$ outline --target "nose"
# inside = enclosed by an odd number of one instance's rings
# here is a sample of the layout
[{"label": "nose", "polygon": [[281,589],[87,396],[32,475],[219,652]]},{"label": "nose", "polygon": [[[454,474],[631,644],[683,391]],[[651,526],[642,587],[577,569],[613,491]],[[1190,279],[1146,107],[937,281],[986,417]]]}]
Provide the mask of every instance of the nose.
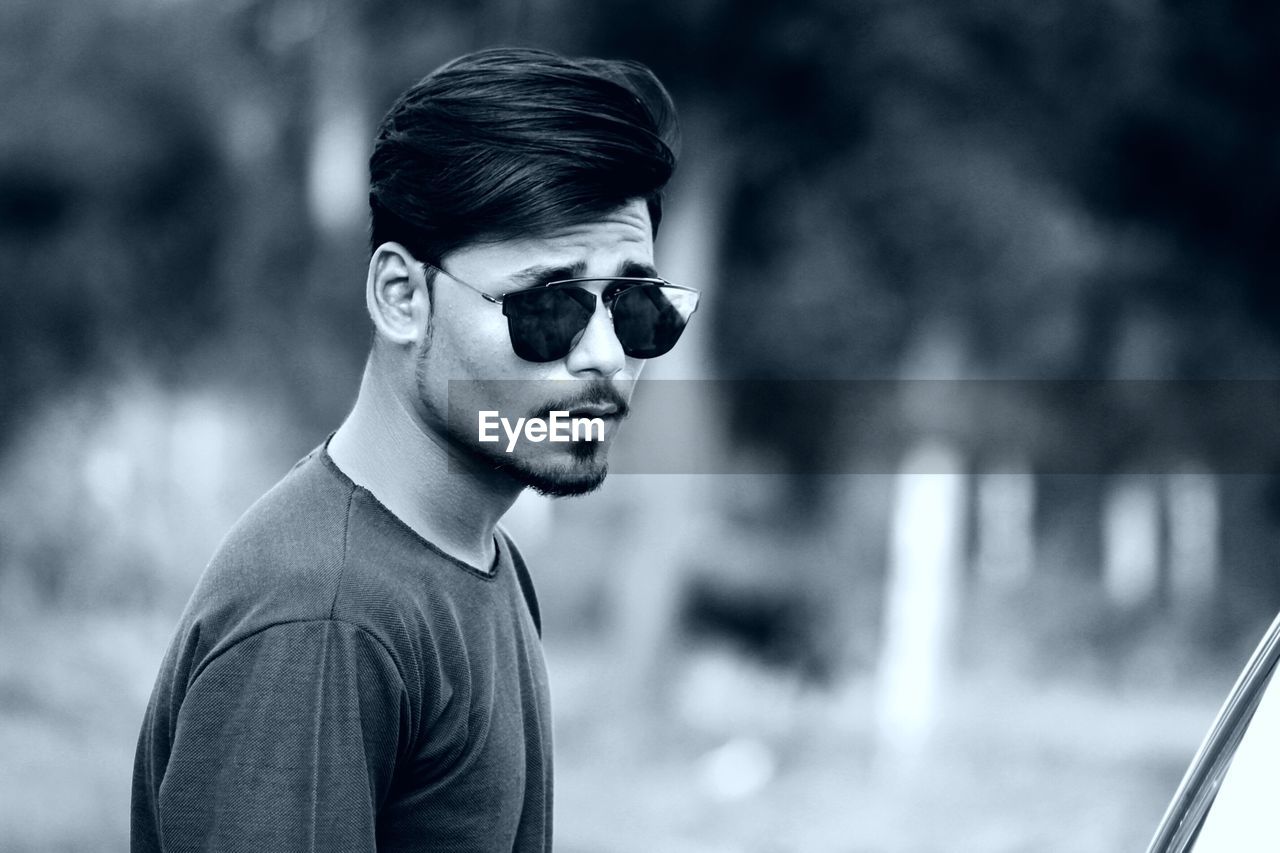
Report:
[{"label": "nose", "polygon": [[609,379],[622,370],[626,363],[626,356],[618,339],[608,310],[601,300],[597,300],[596,310],[578,342],[566,357],[566,368],[575,375],[597,375]]}]

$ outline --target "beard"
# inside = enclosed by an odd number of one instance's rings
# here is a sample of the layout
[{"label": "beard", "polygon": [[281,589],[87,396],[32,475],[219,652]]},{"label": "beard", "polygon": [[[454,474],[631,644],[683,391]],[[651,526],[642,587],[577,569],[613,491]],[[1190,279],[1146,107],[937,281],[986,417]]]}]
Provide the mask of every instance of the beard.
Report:
[{"label": "beard", "polygon": [[567,464],[538,464],[534,461],[515,458],[499,458],[496,452],[490,450],[487,458],[495,469],[502,471],[524,486],[543,496],[552,497],[570,497],[588,494],[600,488],[607,476],[608,466],[604,451],[595,446],[575,444],[570,449],[571,461]]},{"label": "beard", "polygon": [[[500,449],[502,441],[495,445],[480,442],[475,428],[476,412],[471,410],[466,418],[455,419],[452,412],[445,412],[438,422],[444,424],[448,444],[462,456],[491,470],[498,471],[540,495],[550,497],[570,497],[588,494],[600,488],[608,475],[607,443],[598,441],[574,441],[565,446],[566,453],[528,457]],[[548,419],[552,411],[571,411],[578,407],[593,404],[608,404],[616,407],[618,420],[625,418],[630,410],[627,400],[606,380],[591,380],[580,392],[530,413],[529,417]],[[416,368],[419,399],[426,400],[426,346],[419,351]]]},{"label": "beard", "polygon": [[527,458],[517,453],[507,453],[490,444],[481,444],[474,430],[450,428],[450,443],[483,462],[489,468],[500,471],[540,495],[550,497],[570,497],[588,494],[600,488],[608,474],[607,449],[601,442],[575,441],[565,446],[568,452],[553,458]]}]

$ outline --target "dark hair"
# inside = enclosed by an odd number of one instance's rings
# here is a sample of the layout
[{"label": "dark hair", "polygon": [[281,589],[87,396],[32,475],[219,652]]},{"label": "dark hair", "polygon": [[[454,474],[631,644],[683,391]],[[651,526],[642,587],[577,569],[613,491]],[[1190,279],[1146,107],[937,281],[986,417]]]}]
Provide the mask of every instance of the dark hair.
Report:
[{"label": "dark hair", "polygon": [[389,240],[402,244],[419,259],[437,262],[447,253],[477,240],[507,239],[591,221],[637,198],[646,200],[655,234],[661,218],[661,192],[675,168],[675,113],[669,94],[649,69],[635,62],[566,58],[541,49],[501,48],[470,53],[442,66],[402,94],[387,113],[378,129],[370,162],[371,250]]}]

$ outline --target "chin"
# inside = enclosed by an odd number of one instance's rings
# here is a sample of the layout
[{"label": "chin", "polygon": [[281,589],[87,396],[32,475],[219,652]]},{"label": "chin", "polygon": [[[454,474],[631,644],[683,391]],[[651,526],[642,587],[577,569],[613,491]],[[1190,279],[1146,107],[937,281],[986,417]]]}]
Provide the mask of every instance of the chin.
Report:
[{"label": "chin", "polygon": [[607,471],[602,469],[598,473],[589,478],[546,477],[532,472],[516,478],[526,487],[543,496],[556,498],[586,495],[599,489],[606,478]]},{"label": "chin", "polygon": [[600,488],[608,474],[607,449],[597,446],[572,445],[569,453],[560,458],[531,458],[517,456],[500,460],[500,467],[517,482],[541,495],[551,497],[568,497],[588,494]]},{"label": "chin", "polygon": [[459,447],[491,468],[501,471],[522,486],[546,497],[568,497],[584,495],[599,490],[608,474],[608,445],[583,443],[569,445],[563,453],[508,454],[487,445],[467,441],[458,443]]},{"label": "chin", "polygon": [[541,495],[549,497],[570,497],[588,494],[600,488],[607,476],[608,468],[606,461],[575,462],[564,467],[534,466],[518,462],[506,464],[503,469],[521,484]]}]

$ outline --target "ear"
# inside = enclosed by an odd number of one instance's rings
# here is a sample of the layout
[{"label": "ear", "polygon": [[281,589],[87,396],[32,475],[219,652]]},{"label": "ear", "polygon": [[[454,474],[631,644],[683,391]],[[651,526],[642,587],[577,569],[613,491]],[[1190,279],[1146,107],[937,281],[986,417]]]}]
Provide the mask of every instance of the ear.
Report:
[{"label": "ear", "polygon": [[431,305],[423,267],[401,244],[389,242],[381,245],[374,251],[369,263],[366,293],[367,308],[378,335],[393,344],[411,346],[425,340],[430,333]]}]

